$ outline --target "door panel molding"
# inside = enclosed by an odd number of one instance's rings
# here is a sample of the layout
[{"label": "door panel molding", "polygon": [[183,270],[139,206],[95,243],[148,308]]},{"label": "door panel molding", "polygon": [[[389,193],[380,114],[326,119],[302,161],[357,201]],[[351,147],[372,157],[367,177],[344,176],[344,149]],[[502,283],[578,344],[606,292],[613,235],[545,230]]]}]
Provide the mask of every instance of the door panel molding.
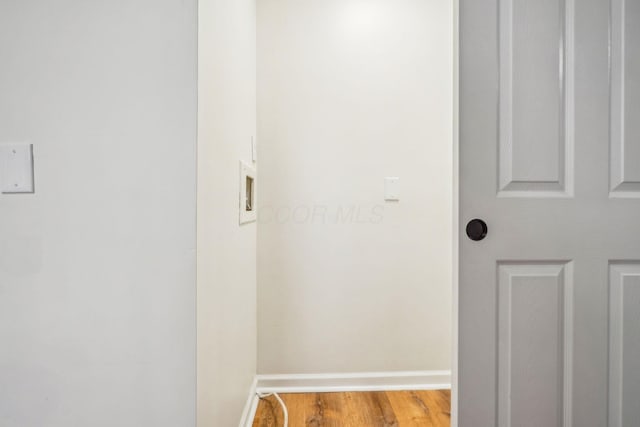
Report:
[{"label": "door panel molding", "polygon": [[573,274],[571,261],[499,261],[498,266],[498,304],[498,387],[497,391],[498,427],[532,427],[542,425],[553,427],[571,427],[572,376],[573,298]]},{"label": "door panel molding", "polygon": [[640,197],[640,165],[638,161],[640,154],[640,86],[637,75],[640,70],[640,44],[637,40],[640,36],[640,31],[636,25],[627,25],[627,19],[637,19],[640,14],[640,4],[623,0],[611,0],[611,7],[611,111],[611,121],[610,188],[610,197],[621,198],[635,198]]},{"label": "door panel molding", "polygon": [[498,197],[573,197],[574,160],[574,0],[548,0],[532,2],[525,0],[504,0],[499,2],[499,114]]},{"label": "door panel molding", "polygon": [[609,298],[609,427],[620,427],[634,425],[640,417],[640,408],[637,403],[637,399],[640,392],[640,330],[636,327],[640,321],[640,261],[614,261],[609,264],[610,275]]}]

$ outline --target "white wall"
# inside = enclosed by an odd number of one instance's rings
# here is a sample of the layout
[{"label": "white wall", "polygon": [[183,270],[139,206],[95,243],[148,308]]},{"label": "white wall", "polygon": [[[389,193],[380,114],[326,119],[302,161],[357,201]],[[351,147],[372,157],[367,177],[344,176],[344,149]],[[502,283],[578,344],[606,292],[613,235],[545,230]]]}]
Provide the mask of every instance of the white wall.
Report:
[{"label": "white wall", "polygon": [[256,223],[239,226],[239,160],[251,163],[251,137],[256,131],[255,0],[200,0],[199,5],[199,122],[198,163],[198,427],[224,427],[238,424],[256,369]]},{"label": "white wall", "polygon": [[2,0],[0,6],[0,142],[34,143],[36,191],[34,195],[0,195],[0,423],[3,427],[140,426],[195,426],[196,381],[195,304],[196,278],[195,256],[196,40],[196,1],[158,0],[99,1],[95,0]]},{"label": "white wall", "polygon": [[[452,114],[452,2],[445,0],[262,0],[258,1],[258,118],[260,173],[260,219],[258,245],[259,373],[290,373],[449,369],[450,365],[451,330]],[[401,202],[385,204],[383,200],[383,177],[401,177]]]}]

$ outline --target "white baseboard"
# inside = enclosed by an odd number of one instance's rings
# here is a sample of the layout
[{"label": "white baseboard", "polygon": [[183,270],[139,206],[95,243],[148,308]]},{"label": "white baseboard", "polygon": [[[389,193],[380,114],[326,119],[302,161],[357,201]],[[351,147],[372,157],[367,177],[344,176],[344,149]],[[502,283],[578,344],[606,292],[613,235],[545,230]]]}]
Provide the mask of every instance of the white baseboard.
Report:
[{"label": "white baseboard", "polygon": [[396,372],[350,373],[340,374],[307,374],[257,375],[256,391],[260,393],[288,393],[377,391],[420,390],[451,389],[451,371],[419,371],[409,372]]},{"label": "white baseboard", "polygon": [[258,407],[259,399],[257,393],[257,388],[258,378],[256,377],[253,382],[244,408],[240,422],[239,427],[252,427],[253,421]]},{"label": "white baseboard", "polygon": [[253,422],[259,401],[258,394],[281,393],[310,393],[333,392],[382,391],[427,390],[451,389],[451,371],[402,371],[400,372],[346,373],[340,374],[293,374],[271,375],[257,375],[251,388],[242,416],[240,427],[252,427]]}]

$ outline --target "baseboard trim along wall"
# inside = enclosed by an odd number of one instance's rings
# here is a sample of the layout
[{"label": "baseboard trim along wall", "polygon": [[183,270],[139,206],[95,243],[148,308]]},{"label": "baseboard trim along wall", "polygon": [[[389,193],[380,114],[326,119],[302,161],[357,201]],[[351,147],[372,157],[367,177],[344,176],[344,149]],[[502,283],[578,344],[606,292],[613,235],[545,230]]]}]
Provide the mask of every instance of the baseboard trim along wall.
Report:
[{"label": "baseboard trim along wall", "polygon": [[310,374],[258,375],[256,391],[260,393],[289,393],[322,392],[376,391],[415,390],[451,389],[451,371],[422,371],[408,372],[397,372],[350,373],[338,374]]},{"label": "baseboard trim along wall", "polygon": [[258,394],[281,393],[308,393],[333,392],[384,391],[426,390],[451,389],[451,371],[402,371],[398,372],[347,373],[339,374],[293,374],[271,375],[257,375],[251,389],[239,427],[251,427],[254,419],[259,401]]},{"label": "baseboard trim along wall", "polygon": [[253,382],[245,405],[239,425],[239,427],[251,427],[253,423],[257,409],[259,401],[257,389],[258,378],[256,377]]}]

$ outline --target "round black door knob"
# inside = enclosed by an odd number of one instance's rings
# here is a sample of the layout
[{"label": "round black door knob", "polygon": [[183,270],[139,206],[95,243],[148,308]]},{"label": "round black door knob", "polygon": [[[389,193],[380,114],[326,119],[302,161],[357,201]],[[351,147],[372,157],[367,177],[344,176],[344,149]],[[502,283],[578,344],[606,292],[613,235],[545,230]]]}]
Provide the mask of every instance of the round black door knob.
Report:
[{"label": "round black door knob", "polygon": [[483,220],[479,219],[473,219],[467,224],[466,229],[466,233],[468,237],[472,240],[477,241],[483,240],[486,236],[488,231],[487,224]]}]

